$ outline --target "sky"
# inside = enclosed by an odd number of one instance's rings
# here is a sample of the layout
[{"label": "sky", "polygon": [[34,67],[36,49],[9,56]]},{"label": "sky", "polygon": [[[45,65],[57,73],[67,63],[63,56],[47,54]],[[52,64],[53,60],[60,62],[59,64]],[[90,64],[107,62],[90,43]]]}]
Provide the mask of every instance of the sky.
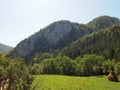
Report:
[{"label": "sky", "polygon": [[52,23],[59,20],[68,20],[72,22],[76,22],[85,24],[87,23],[96,17],[100,16],[105,15],[116,17],[120,19],[120,0],[0,0],[0,43],[1,43],[14,47],[21,41],[38,31],[51,23]]}]

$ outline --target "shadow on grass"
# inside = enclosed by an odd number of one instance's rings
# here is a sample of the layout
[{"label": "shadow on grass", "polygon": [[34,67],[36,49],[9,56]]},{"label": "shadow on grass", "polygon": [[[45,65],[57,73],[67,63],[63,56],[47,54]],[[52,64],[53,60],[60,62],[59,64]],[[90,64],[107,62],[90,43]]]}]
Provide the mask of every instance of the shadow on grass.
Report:
[{"label": "shadow on grass", "polygon": [[96,77],[102,78],[106,76],[104,75],[97,75]]}]

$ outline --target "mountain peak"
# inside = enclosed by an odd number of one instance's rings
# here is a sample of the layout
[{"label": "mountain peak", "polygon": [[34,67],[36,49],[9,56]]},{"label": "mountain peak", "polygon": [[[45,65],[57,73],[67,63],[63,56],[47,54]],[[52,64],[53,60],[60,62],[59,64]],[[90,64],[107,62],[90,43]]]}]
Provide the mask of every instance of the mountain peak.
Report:
[{"label": "mountain peak", "polygon": [[71,22],[64,20],[60,20],[62,21],[58,21],[53,23],[49,25],[45,28],[44,29],[44,35],[43,35],[47,40],[48,41],[53,44],[55,44],[61,39],[65,36],[69,34],[68,33],[72,30],[72,26]]},{"label": "mountain peak", "polygon": [[120,20],[119,19],[115,17],[105,16],[102,16],[98,17],[94,19],[87,24],[87,26],[92,28],[92,29],[96,31],[97,30],[99,29],[97,28],[102,29],[103,29],[110,26],[114,24],[118,24],[119,25],[120,24]]}]

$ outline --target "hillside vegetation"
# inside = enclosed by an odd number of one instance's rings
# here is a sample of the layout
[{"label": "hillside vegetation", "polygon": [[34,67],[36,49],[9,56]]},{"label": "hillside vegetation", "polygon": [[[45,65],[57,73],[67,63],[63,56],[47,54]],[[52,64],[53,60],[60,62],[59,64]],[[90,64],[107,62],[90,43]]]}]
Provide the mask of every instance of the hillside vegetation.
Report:
[{"label": "hillside vegetation", "polygon": [[52,55],[48,53],[47,53],[42,57],[44,58],[41,62],[39,55],[34,58],[34,62],[33,66],[30,67],[30,72],[33,74],[52,74],[71,75],[83,76],[98,75],[107,75],[110,71],[114,71],[118,74],[116,75],[120,75],[120,42],[118,38],[120,38],[120,26],[116,25],[110,27],[105,30],[98,31],[88,35],[74,42],[67,47],[63,49],[62,50],[57,57],[52,57]]},{"label": "hillside vegetation", "polygon": [[76,58],[78,56],[83,56],[85,54],[95,54],[103,56],[107,59],[113,59],[113,58],[117,60],[118,62],[120,59],[120,39],[119,41],[120,35],[120,26],[118,25],[114,25],[104,30],[98,31],[99,32],[94,32],[91,34],[89,34],[89,35],[79,39],[68,46],[61,51],[62,55],[69,56],[71,58]]},{"label": "hillside vegetation", "polygon": [[31,86],[31,90],[118,90],[120,89],[119,85],[120,87],[120,82],[112,82],[108,81],[106,76],[99,76],[83,77],[68,76],[54,75],[35,75],[35,77],[34,75],[35,79],[32,84]]}]

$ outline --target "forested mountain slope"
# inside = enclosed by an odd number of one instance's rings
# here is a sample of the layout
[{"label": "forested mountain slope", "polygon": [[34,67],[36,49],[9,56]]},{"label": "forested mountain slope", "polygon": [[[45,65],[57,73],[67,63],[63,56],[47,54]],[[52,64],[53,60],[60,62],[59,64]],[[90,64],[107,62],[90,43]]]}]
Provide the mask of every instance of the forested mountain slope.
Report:
[{"label": "forested mountain slope", "polygon": [[63,55],[64,55],[68,56],[72,58],[76,58],[78,56],[83,56],[85,54],[94,54],[101,55],[108,59],[110,59],[114,58],[118,60],[119,58],[120,60],[120,38],[119,40],[120,36],[120,25],[114,25],[104,30],[98,31],[99,32],[94,32],[91,34],[78,40],[71,44],[67,47],[62,50],[61,53]]}]

